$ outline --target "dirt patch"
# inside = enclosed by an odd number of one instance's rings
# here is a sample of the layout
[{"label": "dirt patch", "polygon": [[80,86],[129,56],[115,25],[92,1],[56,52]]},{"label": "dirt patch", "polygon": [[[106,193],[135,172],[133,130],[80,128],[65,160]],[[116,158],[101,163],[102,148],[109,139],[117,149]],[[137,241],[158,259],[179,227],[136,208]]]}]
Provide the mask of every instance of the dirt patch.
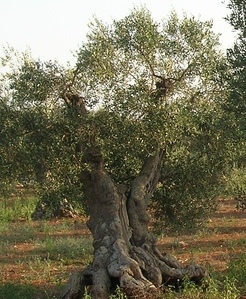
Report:
[{"label": "dirt patch", "polygon": [[162,250],[173,254],[180,260],[185,263],[189,261],[193,261],[206,267],[208,266],[217,271],[226,272],[229,263],[231,259],[238,254],[245,252],[246,238],[246,211],[241,211],[236,209],[235,201],[231,200],[219,200],[219,209],[208,221],[204,230],[194,235],[185,235],[174,238],[166,237],[168,238],[163,238],[159,241],[159,245]]}]

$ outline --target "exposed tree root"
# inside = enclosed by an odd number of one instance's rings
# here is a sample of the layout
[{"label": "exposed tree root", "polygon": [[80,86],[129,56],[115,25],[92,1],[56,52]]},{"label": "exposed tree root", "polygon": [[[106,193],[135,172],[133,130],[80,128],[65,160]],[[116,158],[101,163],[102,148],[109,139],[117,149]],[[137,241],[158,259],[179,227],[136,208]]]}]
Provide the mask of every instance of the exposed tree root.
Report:
[{"label": "exposed tree root", "polygon": [[[184,279],[188,278],[198,284],[201,284],[206,277],[206,271],[202,268],[195,265],[183,266],[175,259],[167,254],[163,255],[157,251],[158,255],[150,253],[143,248],[133,246],[128,254],[126,250],[127,248],[122,241],[114,243],[110,250],[103,248],[99,248],[98,256],[88,268],[82,272],[76,272],[71,275],[66,288],[59,299],[80,299],[84,296],[85,291],[91,295],[93,299],[108,299],[110,294],[114,292],[118,285],[129,298],[149,298],[158,297],[162,291],[163,286],[168,285],[176,287],[180,287]],[[111,252],[111,257],[107,254]],[[101,257],[107,257],[106,259]]]}]

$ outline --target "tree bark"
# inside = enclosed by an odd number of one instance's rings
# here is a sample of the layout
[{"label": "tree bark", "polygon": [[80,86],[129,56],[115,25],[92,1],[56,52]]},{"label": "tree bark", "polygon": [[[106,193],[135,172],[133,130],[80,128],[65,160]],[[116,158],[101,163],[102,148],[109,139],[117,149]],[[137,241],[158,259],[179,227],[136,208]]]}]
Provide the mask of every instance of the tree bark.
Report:
[{"label": "tree bark", "polygon": [[161,253],[157,248],[155,239],[148,229],[149,217],[146,211],[148,203],[156,187],[165,155],[165,148],[159,149],[154,155],[147,158],[139,174],[134,180],[128,198],[123,192],[105,171],[100,150],[94,146],[88,154],[88,161],[90,165],[90,171],[84,172],[81,177],[88,206],[90,218],[87,224],[93,236],[94,257],[92,263],[83,272],[72,275],[66,288],[62,294],[60,299],[82,299],[86,286],[93,299],[106,299],[118,286],[127,294],[128,298],[135,298],[135,296],[146,296],[143,298],[151,298],[160,291],[161,286],[165,284],[181,284],[183,279],[187,277],[196,282],[200,283],[206,274],[202,268],[192,265],[184,267],[177,260],[165,253]]}]

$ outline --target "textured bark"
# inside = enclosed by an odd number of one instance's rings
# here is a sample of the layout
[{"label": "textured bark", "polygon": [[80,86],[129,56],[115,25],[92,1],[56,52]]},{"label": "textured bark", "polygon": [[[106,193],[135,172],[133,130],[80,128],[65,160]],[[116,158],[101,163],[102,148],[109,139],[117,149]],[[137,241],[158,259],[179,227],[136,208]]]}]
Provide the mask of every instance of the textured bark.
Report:
[{"label": "textured bark", "polygon": [[184,267],[177,260],[165,253],[161,253],[156,246],[156,241],[153,235],[148,230],[149,217],[146,211],[148,202],[151,197],[158,182],[160,171],[165,155],[165,149],[159,149],[156,154],[147,158],[139,174],[132,183],[128,199],[121,188],[114,183],[103,167],[103,160],[99,149],[93,147],[87,156],[91,166],[90,171],[82,174],[81,178],[83,182],[85,195],[87,200],[90,218],[87,224],[93,236],[94,256],[93,261],[84,272],[73,274],[70,280],[60,299],[75,299],[82,298],[85,288],[87,288],[93,299],[106,299],[115,289],[118,284],[130,299],[137,295],[146,298],[153,298],[154,293],[158,294],[162,285],[167,284],[181,284],[183,279],[187,277],[199,283],[207,275],[203,269],[194,265]]}]

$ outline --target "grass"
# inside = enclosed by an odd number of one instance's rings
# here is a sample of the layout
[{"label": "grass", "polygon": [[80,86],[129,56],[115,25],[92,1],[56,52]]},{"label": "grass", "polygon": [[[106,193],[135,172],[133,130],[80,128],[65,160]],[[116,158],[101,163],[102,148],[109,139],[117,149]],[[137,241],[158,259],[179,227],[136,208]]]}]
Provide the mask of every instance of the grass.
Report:
[{"label": "grass", "polygon": [[11,196],[10,198],[5,198],[2,200],[0,200],[0,221],[5,222],[3,221],[31,220],[31,215],[35,208],[37,202],[37,198],[31,193],[32,194],[27,195],[20,191]]},{"label": "grass", "polygon": [[11,298],[16,299],[29,299],[38,298],[39,293],[38,293],[36,288],[32,285],[28,285],[18,284],[8,282],[8,283],[1,285],[0,286],[0,298],[5,299]]},{"label": "grass", "polygon": [[[229,279],[234,279],[236,283],[240,289],[242,293],[246,291],[246,253],[242,253],[242,254],[237,255],[230,260],[228,267],[228,275]],[[244,242],[244,248],[246,244],[246,243],[245,239]]]},{"label": "grass", "polygon": [[[0,200],[0,207],[4,207],[0,212],[0,299],[54,299],[59,297],[60,290],[64,287],[71,272],[83,269],[92,259],[92,239],[86,227],[84,219],[76,220],[70,219],[47,221],[30,221],[30,215],[34,208],[36,199],[29,195],[25,200],[21,197],[11,199],[9,203]],[[211,281],[206,292],[187,281],[182,292],[178,293],[167,290],[162,298],[177,299],[200,299],[238,299],[240,294],[246,294],[246,256],[245,252],[246,238],[246,212],[235,210],[235,203],[229,200],[220,201],[219,209],[202,230],[195,235],[181,235],[162,237],[158,240],[159,249],[174,255],[183,263],[188,263],[192,261],[207,268],[211,274]],[[110,299],[126,299],[119,289]],[[84,299],[89,299],[90,295],[86,294]]]}]

